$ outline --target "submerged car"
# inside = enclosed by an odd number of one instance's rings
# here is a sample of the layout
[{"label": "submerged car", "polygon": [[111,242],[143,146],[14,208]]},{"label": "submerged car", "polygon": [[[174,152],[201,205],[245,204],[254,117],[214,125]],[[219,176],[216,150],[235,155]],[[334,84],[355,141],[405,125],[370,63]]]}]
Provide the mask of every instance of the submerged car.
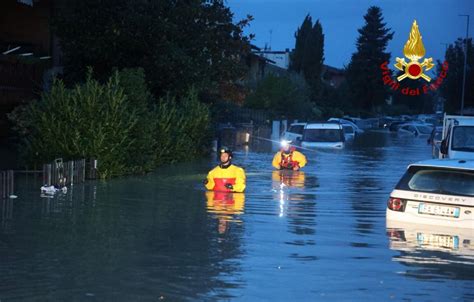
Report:
[{"label": "submerged car", "polygon": [[363,133],[364,131],[352,121],[345,118],[332,118],[328,119],[328,122],[336,122],[344,125],[348,125],[352,127],[354,131],[355,135],[358,134]]},{"label": "submerged car", "polygon": [[341,124],[337,123],[325,122],[319,123],[310,123],[306,125],[304,129],[303,134],[301,145],[302,147],[317,148],[331,148],[342,149],[344,146],[345,138],[343,128]]},{"label": "submerged car", "polygon": [[432,126],[428,124],[420,123],[407,123],[400,126],[397,131],[401,134],[409,134],[417,136],[429,136],[433,130],[433,126]]},{"label": "submerged car", "polygon": [[393,121],[395,122],[391,122],[388,126],[388,128],[390,132],[394,132],[398,131],[399,128],[403,125],[407,123],[406,121]]},{"label": "submerged car", "polygon": [[474,160],[437,159],[433,159],[411,164],[391,194],[387,204],[386,215],[387,222],[392,221],[413,222],[441,226],[453,226],[461,228],[474,228]]}]

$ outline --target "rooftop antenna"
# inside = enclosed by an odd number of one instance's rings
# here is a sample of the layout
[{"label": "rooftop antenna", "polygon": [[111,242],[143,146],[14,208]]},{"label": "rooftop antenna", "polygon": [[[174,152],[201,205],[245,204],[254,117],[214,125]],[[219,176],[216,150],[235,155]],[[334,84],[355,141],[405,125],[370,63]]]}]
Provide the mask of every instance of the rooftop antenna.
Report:
[{"label": "rooftop antenna", "polygon": [[271,50],[272,38],[272,30],[271,28],[269,32],[270,34],[270,39],[269,46],[269,50]]}]

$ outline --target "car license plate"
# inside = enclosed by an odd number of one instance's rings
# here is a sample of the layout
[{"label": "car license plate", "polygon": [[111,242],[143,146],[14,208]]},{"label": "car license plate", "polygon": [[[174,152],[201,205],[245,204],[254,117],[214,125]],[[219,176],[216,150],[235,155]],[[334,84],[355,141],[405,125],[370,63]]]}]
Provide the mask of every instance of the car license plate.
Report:
[{"label": "car license plate", "polygon": [[439,247],[453,249],[458,249],[459,247],[459,237],[457,236],[443,235],[437,234],[433,234],[417,233],[417,243],[422,246]]},{"label": "car license plate", "polygon": [[452,207],[433,204],[427,203],[420,203],[418,209],[418,213],[421,214],[427,214],[431,215],[442,216],[453,217],[458,218],[460,213],[460,208],[458,207]]}]

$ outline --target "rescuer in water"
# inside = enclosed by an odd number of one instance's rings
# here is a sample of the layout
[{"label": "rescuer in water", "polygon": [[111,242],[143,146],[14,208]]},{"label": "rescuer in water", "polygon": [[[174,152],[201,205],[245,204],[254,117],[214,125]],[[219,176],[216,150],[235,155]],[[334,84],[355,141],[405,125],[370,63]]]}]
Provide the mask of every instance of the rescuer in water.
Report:
[{"label": "rescuer in water", "polygon": [[295,150],[297,149],[289,144],[292,142],[283,140],[281,143],[281,147],[280,151],[276,153],[273,159],[272,164],[276,169],[283,170],[292,170],[296,171],[305,166],[307,162],[306,157],[300,152]]},{"label": "rescuer in water", "polygon": [[244,192],[246,185],[246,178],[244,169],[234,165],[231,163],[232,157],[232,151],[224,147],[219,150],[220,160],[220,164],[208,173],[207,178],[204,182],[205,187],[209,190],[215,191],[226,192]]}]

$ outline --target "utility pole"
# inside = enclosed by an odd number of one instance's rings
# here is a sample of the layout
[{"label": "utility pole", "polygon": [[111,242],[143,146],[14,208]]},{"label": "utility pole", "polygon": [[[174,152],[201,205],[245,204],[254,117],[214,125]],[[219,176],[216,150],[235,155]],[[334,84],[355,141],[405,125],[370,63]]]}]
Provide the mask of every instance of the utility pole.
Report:
[{"label": "utility pole", "polygon": [[271,28],[269,32],[270,34],[270,40],[269,45],[270,43],[269,48],[271,51],[272,38],[272,34],[273,30]]},{"label": "utility pole", "polygon": [[464,61],[463,79],[462,88],[461,108],[461,115],[463,115],[464,105],[465,90],[466,78],[466,72],[467,58],[468,38],[469,21],[470,15],[458,15],[461,16],[467,17],[467,21],[466,34],[465,42]]}]

